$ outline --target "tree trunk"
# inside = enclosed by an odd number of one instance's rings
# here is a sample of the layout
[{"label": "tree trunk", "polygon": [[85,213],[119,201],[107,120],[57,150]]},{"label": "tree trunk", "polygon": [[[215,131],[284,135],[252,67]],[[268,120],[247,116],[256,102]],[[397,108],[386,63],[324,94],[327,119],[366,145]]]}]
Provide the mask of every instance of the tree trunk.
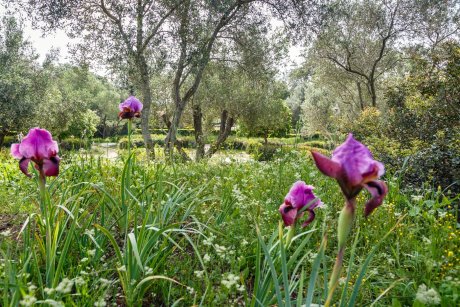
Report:
[{"label": "tree trunk", "polygon": [[267,146],[268,142],[268,136],[269,132],[270,131],[266,130],[265,129],[263,137],[264,139],[264,145]]},{"label": "tree trunk", "polygon": [[202,159],[204,157],[205,153],[205,146],[203,134],[202,120],[203,116],[202,112],[201,107],[200,105],[195,105],[193,108],[193,118],[194,130],[195,138],[197,145],[195,160],[198,161]]},{"label": "tree trunk", "polygon": [[140,74],[140,88],[142,93],[143,103],[143,109],[141,115],[141,128],[147,155],[147,159],[154,159],[155,155],[153,142],[150,133],[149,124],[149,120],[152,100],[150,82],[150,76],[145,58],[143,55],[138,55],[137,59],[137,63]]},{"label": "tree trunk", "polygon": [[[176,139],[172,144],[175,145],[179,153],[184,161],[191,161],[191,159],[183,149],[183,145],[181,141]],[[171,128],[172,124],[170,120],[168,118],[165,112],[162,116],[162,118],[166,125],[168,129],[168,131],[171,131]],[[169,152],[170,156],[173,153],[172,148]]]},{"label": "tree trunk", "polygon": [[362,95],[361,83],[358,81],[355,83],[357,84],[359,99],[361,111],[363,111],[365,107]]},{"label": "tree trunk", "polygon": [[206,154],[206,157],[209,158],[215,153],[219,150],[222,145],[226,140],[230,134],[232,128],[234,124],[234,118],[228,116],[228,111],[224,110],[221,115],[221,117],[220,130],[219,135],[215,143],[214,143]]},{"label": "tree trunk", "polygon": [[377,100],[376,93],[375,84],[375,80],[371,79],[369,81],[369,86],[371,98],[372,106],[375,107],[376,107],[376,98]]},{"label": "tree trunk", "polygon": [[177,140],[177,132],[178,128],[185,106],[180,99],[181,98],[178,98],[179,102],[176,102],[176,106],[174,112],[172,120],[168,128],[168,132],[167,135],[165,139],[165,153],[168,155],[172,154],[175,144]]},{"label": "tree trunk", "polygon": [[0,134],[0,148],[3,146],[5,137],[6,136],[6,132],[5,131],[1,131]]}]

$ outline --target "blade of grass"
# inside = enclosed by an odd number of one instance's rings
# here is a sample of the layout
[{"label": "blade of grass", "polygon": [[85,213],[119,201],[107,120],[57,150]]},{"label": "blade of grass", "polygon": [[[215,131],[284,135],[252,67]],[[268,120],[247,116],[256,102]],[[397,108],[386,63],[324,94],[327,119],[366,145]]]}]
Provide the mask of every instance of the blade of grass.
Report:
[{"label": "blade of grass", "polygon": [[327,237],[328,236],[324,235],[320,246],[319,251],[315,259],[313,264],[308,287],[307,294],[305,302],[305,306],[309,306],[312,304],[314,293],[315,286],[318,274],[321,261],[324,256],[325,249],[327,244]]},{"label": "blade of grass", "polygon": [[277,301],[278,301],[278,306],[284,306],[279,283],[277,274],[271,255],[260,234],[260,231],[256,225],[256,227],[257,235],[260,243],[265,255],[265,258],[268,263],[272,277],[275,289]]}]

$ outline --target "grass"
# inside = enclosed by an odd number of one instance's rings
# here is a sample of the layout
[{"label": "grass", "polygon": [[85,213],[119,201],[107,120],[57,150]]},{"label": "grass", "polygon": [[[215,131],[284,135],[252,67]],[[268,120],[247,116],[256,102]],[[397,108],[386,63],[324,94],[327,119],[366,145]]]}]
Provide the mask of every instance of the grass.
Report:
[{"label": "grass", "polygon": [[[166,305],[187,306],[195,304],[210,306],[246,305],[259,306],[282,304],[299,306],[305,302],[324,303],[327,294],[323,291],[335,259],[337,218],[343,202],[337,183],[319,173],[306,152],[301,149],[280,153],[270,162],[246,162],[169,164],[162,161],[145,164],[134,151],[138,161],[129,168],[120,160],[110,161],[83,155],[69,154],[63,156],[60,177],[48,181],[51,204],[61,209],[55,211],[56,235],[56,275],[51,286],[46,286],[43,229],[38,216],[40,205],[36,181],[21,174],[16,163],[6,152],[1,153],[0,181],[4,187],[0,192],[0,212],[4,218],[0,222],[0,298],[3,306],[26,305],[30,301],[82,306],[125,305]],[[333,301],[345,306],[353,299],[358,306],[389,306],[424,305],[414,299],[422,283],[440,293],[442,307],[459,305],[460,233],[457,222],[459,196],[434,188],[407,191],[401,186],[397,176],[387,174],[385,179],[389,185],[389,193],[384,203],[367,219],[358,214],[345,255],[344,269]],[[303,230],[288,247],[284,246],[287,229],[279,228],[279,206],[293,182],[300,179],[315,186],[315,193],[326,205],[317,212],[316,222]],[[368,196],[362,193],[359,200],[360,210]],[[21,233],[21,227],[29,216],[30,223]],[[355,291],[355,285],[360,283],[359,292]],[[372,249],[373,257],[367,258]]]}]

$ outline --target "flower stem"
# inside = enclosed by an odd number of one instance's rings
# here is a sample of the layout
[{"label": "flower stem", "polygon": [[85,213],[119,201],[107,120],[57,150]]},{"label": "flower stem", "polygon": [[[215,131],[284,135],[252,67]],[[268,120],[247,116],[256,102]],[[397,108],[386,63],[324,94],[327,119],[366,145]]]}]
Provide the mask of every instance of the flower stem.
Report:
[{"label": "flower stem", "polygon": [[352,228],[355,215],[356,202],[355,198],[347,201],[340,214],[338,224],[338,229],[337,233],[338,239],[338,252],[332,273],[329,282],[329,286],[328,297],[325,304],[326,307],[330,305],[335,290],[337,286],[343,264],[343,260],[346,243],[349,234]]},{"label": "flower stem", "polygon": [[52,288],[52,283],[54,278],[55,264],[54,249],[52,239],[52,231],[53,229],[51,213],[50,202],[47,192],[46,185],[46,177],[42,168],[40,166],[39,173],[39,179],[38,179],[40,194],[40,201],[41,217],[45,224],[45,254],[46,274],[45,278],[47,287]]}]

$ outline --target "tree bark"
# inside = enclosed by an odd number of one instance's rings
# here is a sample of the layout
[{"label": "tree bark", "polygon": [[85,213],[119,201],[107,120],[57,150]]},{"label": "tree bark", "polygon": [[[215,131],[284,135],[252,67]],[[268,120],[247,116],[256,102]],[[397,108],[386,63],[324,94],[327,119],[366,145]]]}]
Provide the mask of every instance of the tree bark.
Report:
[{"label": "tree bark", "polygon": [[[183,143],[179,140],[176,139],[174,143],[179,153],[184,161],[191,161],[191,159],[183,149]],[[162,116],[162,118],[168,129],[170,132],[172,123],[171,122],[168,118],[165,112]],[[172,151],[168,152],[172,155]]]},{"label": "tree bark", "polygon": [[222,145],[226,140],[230,134],[232,128],[234,124],[234,118],[230,116],[229,118],[228,113],[228,111],[224,110],[221,115],[221,122],[219,135],[215,143],[214,143],[206,154],[206,157],[209,158],[215,153],[219,150]]},{"label": "tree bark", "polygon": [[373,107],[376,107],[377,96],[376,93],[375,84],[375,80],[371,79],[369,81],[369,86],[371,98],[371,102]]},{"label": "tree bark", "polygon": [[201,108],[202,107],[198,104],[193,107],[193,118],[194,130],[195,138],[197,146],[195,157],[195,160],[198,161],[202,159],[204,157],[205,153],[205,146],[203,132],[202,120],[203,116]]},{"label": "tree bark", "polygon": [[361,83],[358,81],[356,82],[358,91],[360,105],[361,111],[363,111],[365,107],[362,95]]},{"label": "tree bark", "polygon": [[6,132],[2,131],[0,133],[0,148],[3,146],[5,137],[6,136]]},{"label": "tree bark", "polygon": [[150,114],[152,99],[150,83],[150,75],[146,61],[144,56],[141,54],[137,56],[137,61],[136,61],[140,75],[140,82],[139,86],[141,90],[143,101],[143,108],[141,118],[141,129],[144,142],[148,159],[154,159],[155,157],[154,146],[149,129],[149,122]]}]

